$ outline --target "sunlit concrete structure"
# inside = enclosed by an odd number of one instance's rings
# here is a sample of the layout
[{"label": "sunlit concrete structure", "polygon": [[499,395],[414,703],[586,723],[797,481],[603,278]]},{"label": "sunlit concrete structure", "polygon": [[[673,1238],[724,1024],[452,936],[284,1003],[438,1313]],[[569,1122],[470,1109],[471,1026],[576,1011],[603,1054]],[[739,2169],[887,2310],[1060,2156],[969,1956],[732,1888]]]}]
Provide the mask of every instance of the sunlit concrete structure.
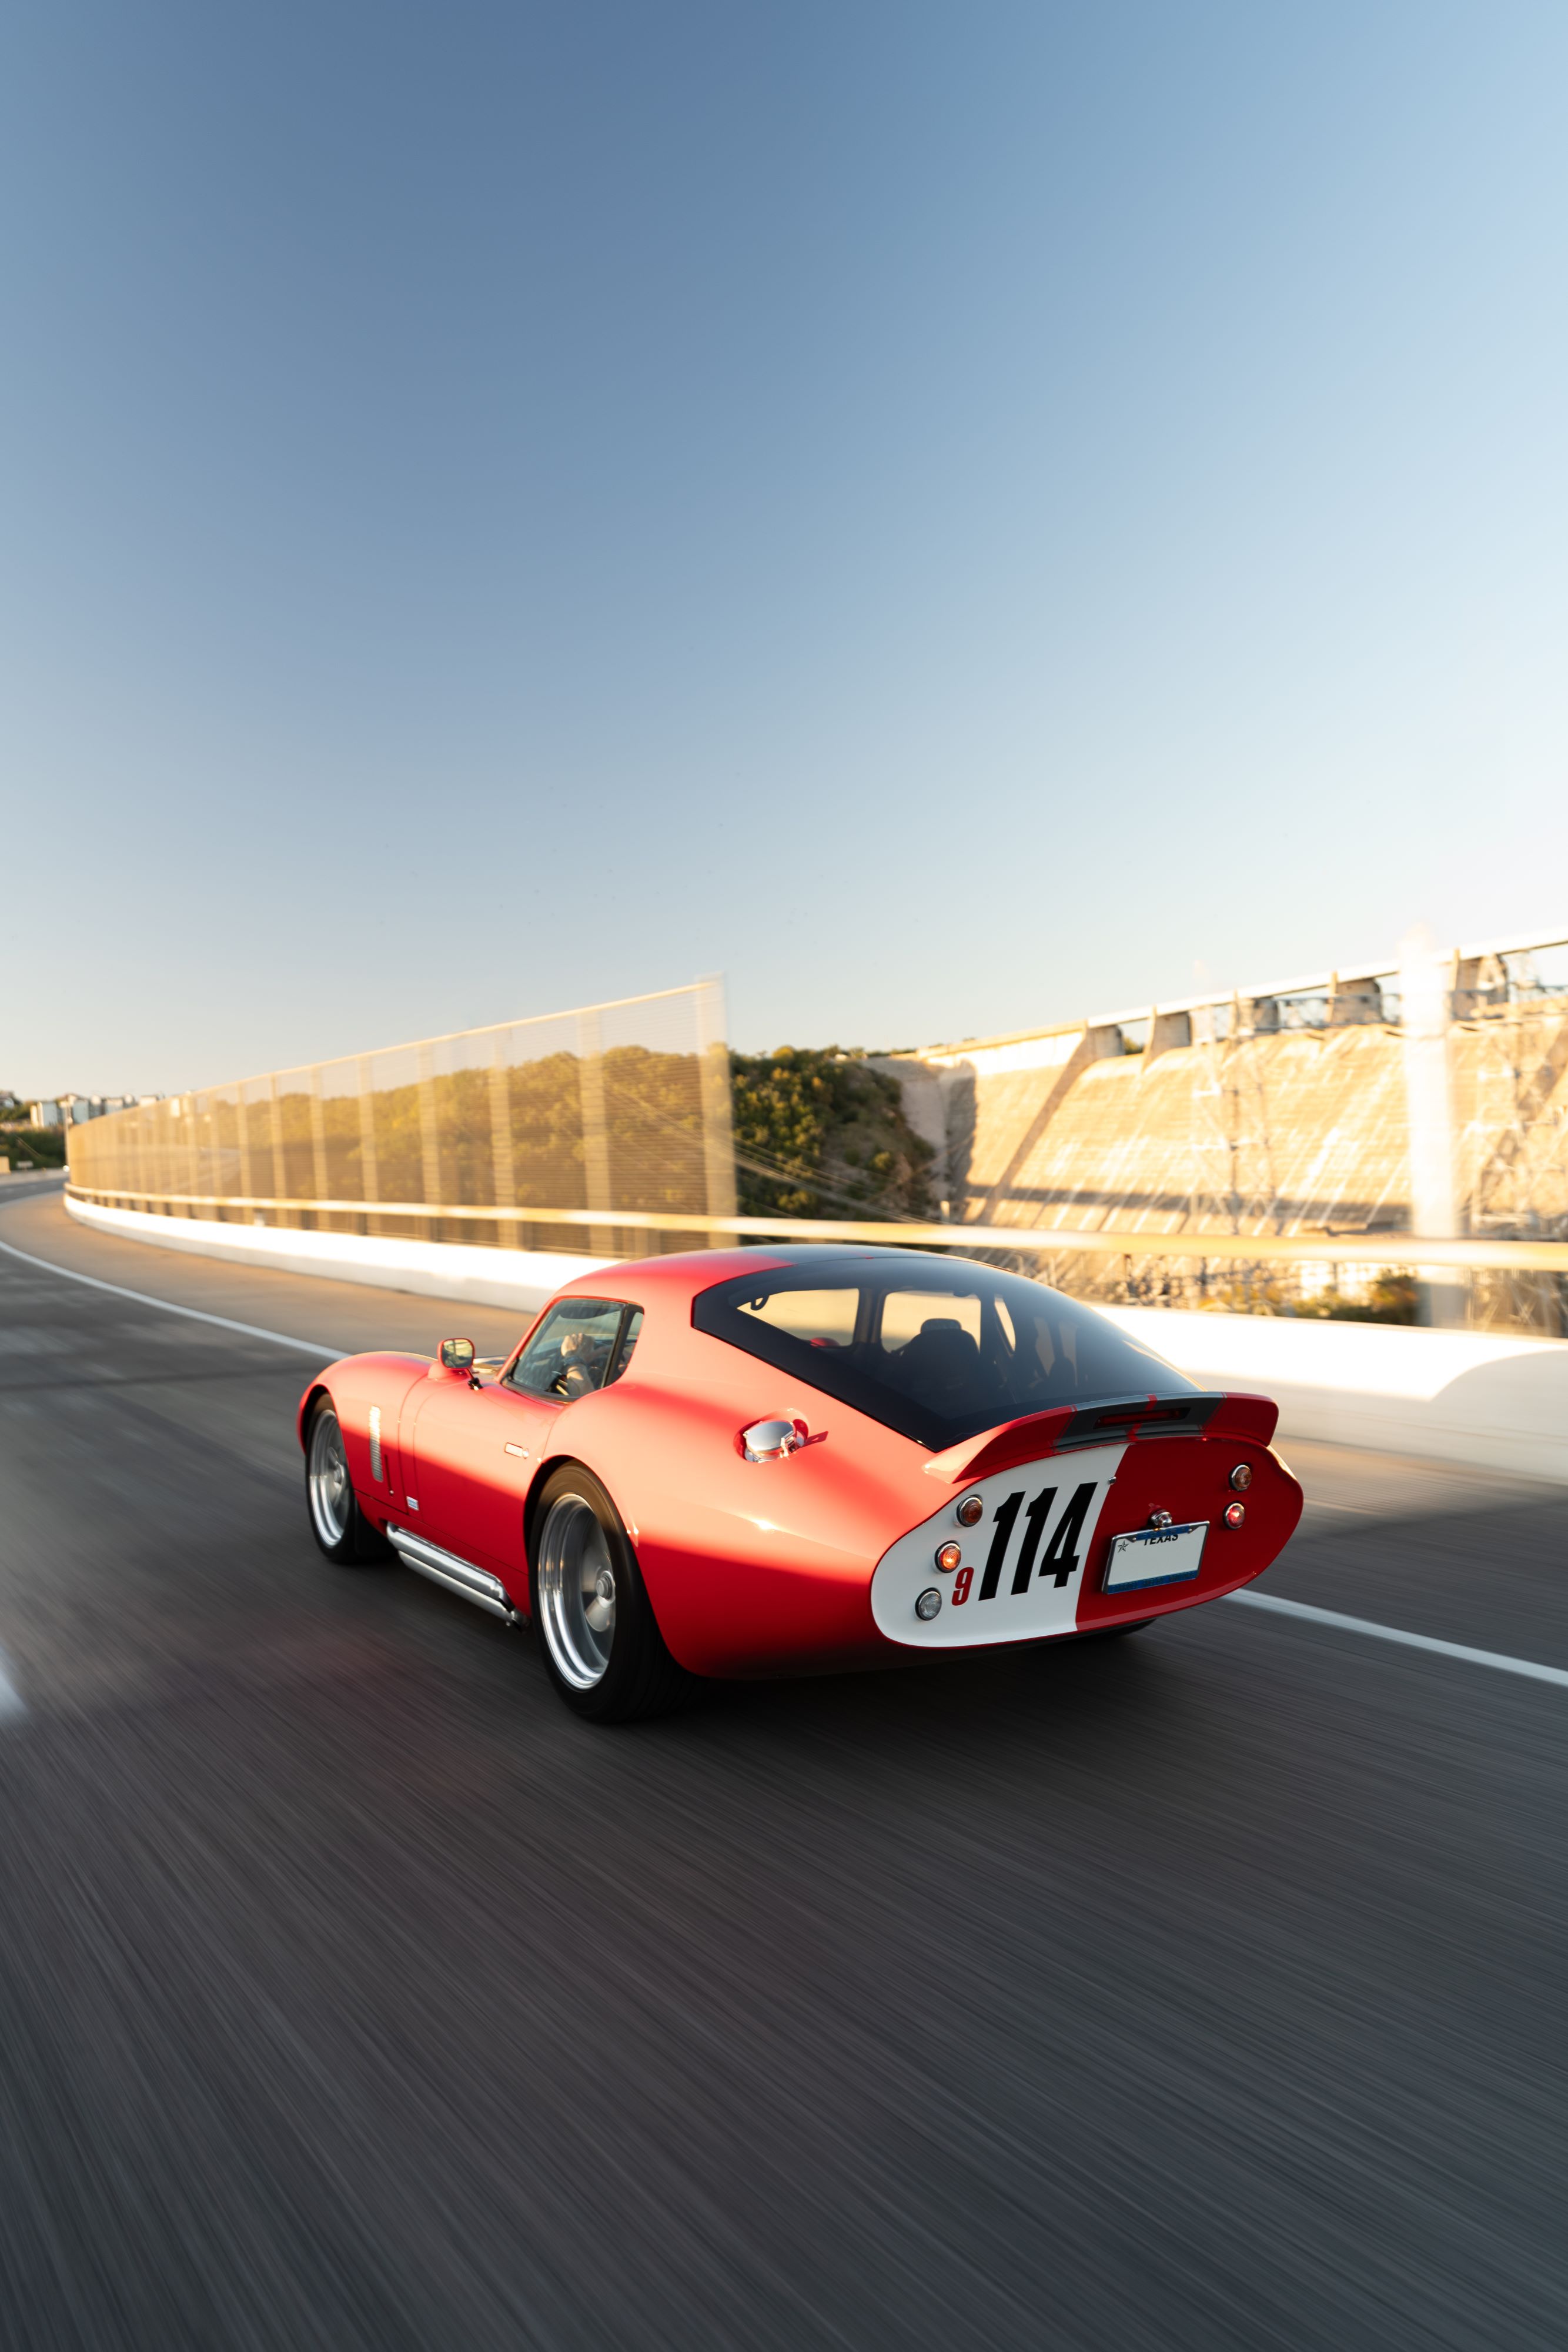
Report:
[{"label": "sunlit concrete structure", "polygon": [[1051,1029],[883,1057],[877,1065],[899,1079],[909,1118],[938,1153],[939,1184],[953,1223],[1046,1229],[1099,1224],[1131,1233],[1246,1235],[1568,1235],[1568,935],[1492,941],[1443,954],[1414,949],[1400,961],[1101,1014]]}]

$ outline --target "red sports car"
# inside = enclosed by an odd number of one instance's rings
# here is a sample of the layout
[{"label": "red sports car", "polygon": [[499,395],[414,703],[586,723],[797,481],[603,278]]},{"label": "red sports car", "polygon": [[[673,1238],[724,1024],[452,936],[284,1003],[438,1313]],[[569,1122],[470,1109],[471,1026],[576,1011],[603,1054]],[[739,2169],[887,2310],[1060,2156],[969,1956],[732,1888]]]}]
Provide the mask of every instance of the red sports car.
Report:
[{"label": "red sports car", "polygon": [[298,1412],[312,1528],[329,1559],[358,1564],[389,1553],[505,1620],[537,1624],[552,1679],[570,1707],[600,1723],[652,1714],[675,1702],[690,1679],[866,1667],[948,1650],[1124,1632],[1246,1585],[1277,1556],[1298,1523],[1301,1490],[1270,1446],[1278,1408],[1258,1397],[1203,1392],[1087,1306],[1029,1279],[951,1255],[821,1244],[661,1256],[603,1269],[566,1286],[505,1362],[479,1365],[470,1340],[444,1340],[436,1360],[378,1352],[344,1359],[310,1384]]}]

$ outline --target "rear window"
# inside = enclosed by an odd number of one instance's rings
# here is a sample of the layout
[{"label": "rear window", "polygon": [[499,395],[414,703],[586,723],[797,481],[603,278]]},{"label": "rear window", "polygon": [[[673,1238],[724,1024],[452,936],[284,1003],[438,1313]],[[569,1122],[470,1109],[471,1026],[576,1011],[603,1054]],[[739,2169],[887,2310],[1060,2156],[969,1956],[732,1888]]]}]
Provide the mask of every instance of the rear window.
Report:
[{"label": "rear window", "polygon": [[894,1252],[810,1260],[716,1285],[694,1301],[693,1325],[936,1451],[1010,1419],[1056,1407],[1132,1396],[1195,1394],[1194,1384],[1091,1308],[1040,1284],[968,1262]]}]

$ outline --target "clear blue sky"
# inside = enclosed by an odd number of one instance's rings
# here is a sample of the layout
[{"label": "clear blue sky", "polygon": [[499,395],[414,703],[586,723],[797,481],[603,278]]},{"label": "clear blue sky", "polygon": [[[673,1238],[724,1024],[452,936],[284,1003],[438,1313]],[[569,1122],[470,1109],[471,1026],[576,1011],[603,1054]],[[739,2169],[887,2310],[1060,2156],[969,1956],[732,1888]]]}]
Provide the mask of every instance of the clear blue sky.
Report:
[{"label": "clear blue sky", "polygon": [[832,1],[653,5],[20,0],[0,35],[0,844],[5,908],[0,1083],[158,1089],[726,971],[736,1041],[896,1044],[1023,1027],[1129,1002],[1381,954],[1419,917],[1447,939],[1568,921],[1568,10],[1554,5]]}]

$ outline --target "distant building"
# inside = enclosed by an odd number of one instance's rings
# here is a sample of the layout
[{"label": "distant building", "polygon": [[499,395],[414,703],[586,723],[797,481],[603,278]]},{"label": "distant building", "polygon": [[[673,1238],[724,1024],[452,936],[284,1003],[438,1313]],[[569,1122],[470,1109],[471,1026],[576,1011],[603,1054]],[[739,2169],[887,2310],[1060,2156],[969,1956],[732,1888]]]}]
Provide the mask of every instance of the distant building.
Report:
[{"label": "distant building", "polygon": [[28,1124],[40,1128],[65,1128],[114,1112],[159,1100],[160,1097],[149,1095],[94,1097],[66,1092],[57,1097],[36,1100],[17,1108],[26,1111]]}]

